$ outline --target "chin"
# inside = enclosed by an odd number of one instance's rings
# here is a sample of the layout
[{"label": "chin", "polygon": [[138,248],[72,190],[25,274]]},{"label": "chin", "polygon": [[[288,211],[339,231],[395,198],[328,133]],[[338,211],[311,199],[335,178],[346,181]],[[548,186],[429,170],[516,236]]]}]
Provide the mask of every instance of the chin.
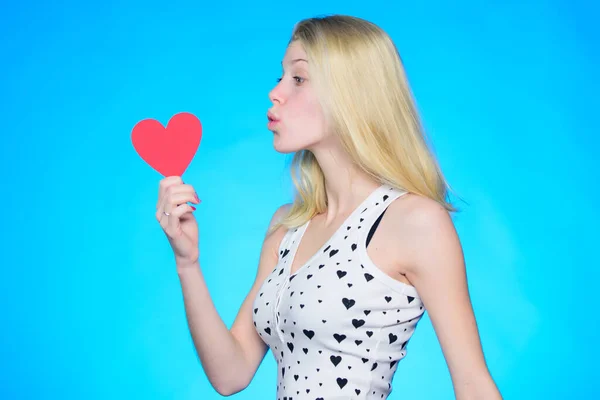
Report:
[{"label": "chin", "polygon": [[286,144],[284,140],[280,137],[278,133],[274,134],[273,142],[273,146],[275,150],[279,153],[286,154],[294,153],[301,150],[303,149],[289,144]]},{"label": "chin", "polygon": [[296,152],[298,150],[287,148],[282,147],[280,146],[274,145],[274,149],[279,153],[284,154],[288,154]]}]

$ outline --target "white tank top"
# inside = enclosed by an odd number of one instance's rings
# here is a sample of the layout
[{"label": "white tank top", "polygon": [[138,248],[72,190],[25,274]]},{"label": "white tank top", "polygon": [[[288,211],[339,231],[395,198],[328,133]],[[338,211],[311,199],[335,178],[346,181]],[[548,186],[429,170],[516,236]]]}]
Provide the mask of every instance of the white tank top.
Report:
[{"label": "white tank top", "polygon": [[369,258],[366,249],[373,232],[390,203],[407,192],[384,184],[372,192],[352,213],[326,243],[293,275],[289,273],[298,245],[310,222],[286,232],[279,247],[279,261],[272,273],[265,279],[253,304],[253,321],[258,334],[269,347],[278,364],[277,400],[321,399],[325,400],[346,399],[386,399],[392,389],[391,383],[399,361],[406,356],[406,346],[425,310],[415,288],[394,279],[378,268]]}]

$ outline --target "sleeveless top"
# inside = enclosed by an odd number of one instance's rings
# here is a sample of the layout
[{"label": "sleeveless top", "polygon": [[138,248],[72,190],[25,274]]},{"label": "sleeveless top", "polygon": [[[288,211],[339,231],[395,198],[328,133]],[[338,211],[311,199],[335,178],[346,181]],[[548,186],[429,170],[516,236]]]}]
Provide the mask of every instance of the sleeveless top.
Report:
[{"label": "sleeveless top", "polygon": [[352,213],[323,246],[293,274],[289,272],[299,244],[310,222],[286,232],[279,247],[279,262],[263,283],[254,301],[252,315],[255,328],[262,339],[269,347],[278,365],[277,400],[321,399],[325,400],[348,399],[386,399],[392,390],[392,380],[400,360],[406,356],[408,342],[425,310],[415,287],[396,280],[378,268],[367,255],[367,245],[383,214],[392,201],[408,192],[383,184],[372,192]]}]

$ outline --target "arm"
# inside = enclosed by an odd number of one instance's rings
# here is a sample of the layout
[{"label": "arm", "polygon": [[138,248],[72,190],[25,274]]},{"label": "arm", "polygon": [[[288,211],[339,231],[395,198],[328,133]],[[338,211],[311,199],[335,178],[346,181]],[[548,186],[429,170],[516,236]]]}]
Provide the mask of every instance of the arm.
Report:
[{"label": "arm", "polygon": [[484,357],[477,326],[469,295],[462,247],[452,221],[446,210],[434,202],[425,201],[413,210],[407,219],[409,236],[410,262],[406,268],[405,275],[417,289],[428,313],[439,341],[451,375],[456,399],[461,400],[494,400],[502,398],[488,370]]},{"label": "arm", "polygon": [[[177,268],[182,289],[187,320],[193,341],[202,366],[211,384],[219,394],[226,396],[239,392],[249,384],[266,353],[267,347],[256,332],[252,322],[251,309],[253,300],[263,281],[276,265],[278,258],[277,250],[284,233],[281,228],[265,237],[261,252],[258,270],[254,284],[242,305],[230,330],[226,326],[218,313],[210,296],[199,263],[193,268]],[[270,226],[283,216],[286,210],[285,204],[277,210],[271,219]]]}]

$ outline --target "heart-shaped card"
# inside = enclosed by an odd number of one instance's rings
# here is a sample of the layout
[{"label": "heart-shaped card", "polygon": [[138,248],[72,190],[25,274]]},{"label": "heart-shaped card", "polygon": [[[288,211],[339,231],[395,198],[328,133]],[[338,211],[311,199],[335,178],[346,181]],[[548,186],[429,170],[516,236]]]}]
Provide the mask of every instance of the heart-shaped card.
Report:
[{"label": "heart-shaped card", "polygon": [[190,113],[183,112],[174,115],[167,124],[166,128],[158,121],[154,119],[145,119],[137,123],[132,130],[131,139],[135,149],[142,159],[154,169],[164,176],[182,176],[194,157],[201,141],[202,133],[202,126],[198,118]]}]

